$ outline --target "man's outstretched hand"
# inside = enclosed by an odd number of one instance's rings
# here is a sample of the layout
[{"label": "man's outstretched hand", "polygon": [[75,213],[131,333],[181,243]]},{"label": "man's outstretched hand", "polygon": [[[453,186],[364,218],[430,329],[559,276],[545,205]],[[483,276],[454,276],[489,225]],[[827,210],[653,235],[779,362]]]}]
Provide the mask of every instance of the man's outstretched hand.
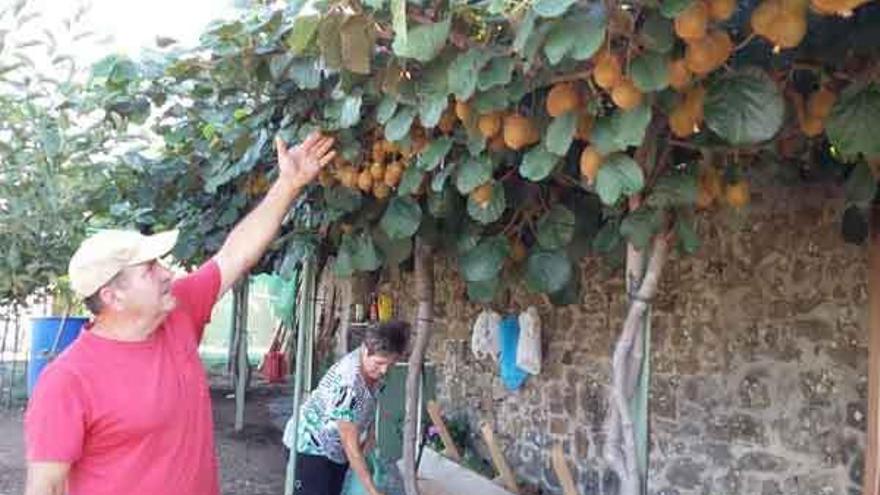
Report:
[{"label": "man's outstretched hand", "polygon": [[291,148],[279,137],[275,140],[279,169],[280,179],[298,188],[302,188],[316,178],[322,168],[332,161],[336,154],[333,149],[334,139],[314,132],[298,145]]}]

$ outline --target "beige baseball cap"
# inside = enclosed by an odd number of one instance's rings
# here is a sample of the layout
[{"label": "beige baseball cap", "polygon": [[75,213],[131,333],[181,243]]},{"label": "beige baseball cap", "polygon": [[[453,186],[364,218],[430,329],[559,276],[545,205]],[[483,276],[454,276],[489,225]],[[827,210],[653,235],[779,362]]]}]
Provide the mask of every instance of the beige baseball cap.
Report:
[{"label": "beige baseball cap", "polygon": [[171,230],[147,236],[131,230],[104,230],[85,239],[70,260],[68,271],[71,288],[82,297],[90,297],[126,267],[160,258],[169,253],[176,243],[179,231]]}]

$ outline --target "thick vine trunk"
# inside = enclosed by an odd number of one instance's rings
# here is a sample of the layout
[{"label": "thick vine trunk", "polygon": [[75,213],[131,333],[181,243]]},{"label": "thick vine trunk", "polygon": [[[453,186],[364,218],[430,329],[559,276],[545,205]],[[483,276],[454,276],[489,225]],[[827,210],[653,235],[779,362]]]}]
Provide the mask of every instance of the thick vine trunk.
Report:
[{"label": "thick vine trunk", "polygon": [[617,342],[612,359],[612,382],[609,391],[609,411],[606,421],[606,437],[604,456],[610,467],[620,478],[620,495],[640,495],[642,480],[639,472],[634,428],[629,408],[630,401],[634,396],[643,355],[642,331],[650,302],[656,293],[659,279],[668,256],[669,240],[668,235],[662,234],[655,237],[646,268],[644,261],[645,254],[629,245],[627,256],[627,286],[629,305],[622,332]]},{"label": "thick vine trunk", "polygon": [[408,371],[405,389],[406,395],[405,413],[403,433],[403,461],[404,469],[403,476],[406,495],[419,495],[415,462],[418,437],[417,426],[417,417],[420,406],[419,397],[419,386],[421,379],[422,367],[430,337],[433,316],[434,282],[432,249],[417,238],[415,248],[415,286],[418,305],[415,326],[415,337],[408,363]]},{"label": "thick vine trunk", "polygon": [[869,241],[870,256],[868,277],[869,281],[869,354],[868,377],[868,420],[863,479],[863,495],[880,495],[880,205],[875,204],[872,209],[871,216],[871,229]]}]

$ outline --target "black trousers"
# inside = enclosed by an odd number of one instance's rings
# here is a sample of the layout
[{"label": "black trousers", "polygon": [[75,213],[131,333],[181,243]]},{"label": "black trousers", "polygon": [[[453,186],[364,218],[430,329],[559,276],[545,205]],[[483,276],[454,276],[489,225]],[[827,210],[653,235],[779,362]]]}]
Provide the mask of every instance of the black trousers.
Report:
[{"label": "black trousers", "polygon": [[296,467],[297,479],[295,485],[295,495],[340,495],[348,468],[348,464],[338,464],[323,456],[312,455],[297,453]]}]

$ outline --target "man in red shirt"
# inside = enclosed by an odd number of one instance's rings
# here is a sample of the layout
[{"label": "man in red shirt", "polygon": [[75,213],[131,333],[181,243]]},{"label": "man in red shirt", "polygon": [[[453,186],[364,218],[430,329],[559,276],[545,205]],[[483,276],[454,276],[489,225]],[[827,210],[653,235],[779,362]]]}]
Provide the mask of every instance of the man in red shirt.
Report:
[{"label": "man in red shirt", "polygon": [[193,273],[173,282],[171,272],[156,260],[170,252],[176,241],[176,230],[149,236],[127,231],[105,231],[85,240],[70,261],[69,275],[72,288],[83,297],[95,317],[80,337],[42,372],[24,419],[28,468],[26,495],[158,495],[170,494],[219,495],[210,398],[206,378],[196,350],[215,301],[252,268],[272,241],[293,200],[334,156],[333,140],[316,133],[289,150],[283,141],[276,142],[280,175],[263,200],[231,231],[219,253]]}]

